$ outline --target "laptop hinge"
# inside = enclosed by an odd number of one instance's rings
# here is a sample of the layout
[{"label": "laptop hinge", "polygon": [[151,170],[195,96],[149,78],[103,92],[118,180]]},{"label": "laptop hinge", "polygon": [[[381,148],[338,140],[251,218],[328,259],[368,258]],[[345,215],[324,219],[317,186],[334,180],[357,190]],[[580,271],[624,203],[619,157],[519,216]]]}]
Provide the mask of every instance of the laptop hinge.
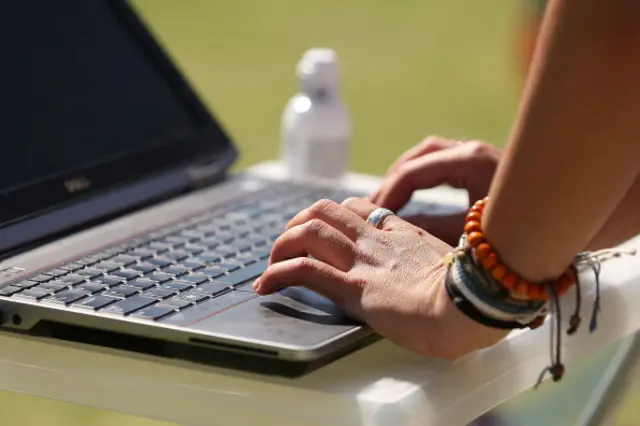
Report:
[{"label": "laptop hinge", "polygon": [[190,187],[196,189],[212,185],[213,184],[221,182],[227,178],[229,171],[229,167],[228,160],[224,159],[216,158],[208,161],[189,166],[186,170],[186,172],[190,181]]}]

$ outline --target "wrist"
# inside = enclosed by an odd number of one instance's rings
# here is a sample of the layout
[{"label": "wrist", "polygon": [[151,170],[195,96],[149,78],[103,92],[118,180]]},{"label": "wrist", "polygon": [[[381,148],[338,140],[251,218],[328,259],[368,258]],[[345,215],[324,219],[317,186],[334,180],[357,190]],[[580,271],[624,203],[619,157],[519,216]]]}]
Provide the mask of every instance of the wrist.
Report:
[{"label": "wrist", "polygon": [[436,329],[430,341],[437,342],[429,351],[435,356],[451,359],[457,358],[473,351],[491,346],[499,342],[508,334],[509,330],[489,327],[471,319],[458,308],[450,296],[445,285],[449,267],[442,262],[434,274],[435,290],[432,296],[432,309],[430,313]]}]

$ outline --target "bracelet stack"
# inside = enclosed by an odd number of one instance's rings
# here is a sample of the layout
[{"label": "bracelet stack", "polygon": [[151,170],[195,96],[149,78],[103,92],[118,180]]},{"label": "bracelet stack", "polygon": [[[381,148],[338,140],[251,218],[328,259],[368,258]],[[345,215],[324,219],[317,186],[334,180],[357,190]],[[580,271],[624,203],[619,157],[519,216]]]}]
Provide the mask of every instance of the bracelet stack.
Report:
[{"label": "bracelet stack", "polygon": [[493,328],[508,329],[536,328],[543,324],[550,311],[554,313],[551,328],[551,365],[542,372],[536,386],[540,383],[546,372],[550,372],[554,381],[560,380],[564,373],[564,367],[560,359],[561,333],[561,314],[559,298],[564,295],[573,287],[576,291],[576,309],[570,319],[568,334],[574,333],[580,325],[580,311],[581,293],[578,267],[584,264],[593,270],[596,278],[596,295],[591,322],[590,330],[594,331],[596,327],[596,317],[599,310],[599,274],[602,259],[623,255],[622,251],[608,250],[592,253],[580,253],[575,257],[575,261],[558,279],[534,284],[524,279],[502,262],[497,252],[484,235],[482,227],[482,217],[488,198],[474,202],[467,215],[463,233],[458,247],[444,258],[448,269],[445,284],[449,297],[462,313],[477,322]]},{"label": "bracelet stack", "polygon": [[558,296],[563,296],[576,281],[572,269],[568,270],[553,283],[531,283],[524,280],[504,265],[491,245],[485,238],[481,228],[482,214],[488,198],[476,202],[471,208],[467,216],[464,228],[468,243],[472,250],[476,261],[482,264],[483,268],[489,272],[494,279],[500,282],[505,289],[512,292],[517,297],[530,300],[549,300],[550,296],[548,287],[552,286]]}]

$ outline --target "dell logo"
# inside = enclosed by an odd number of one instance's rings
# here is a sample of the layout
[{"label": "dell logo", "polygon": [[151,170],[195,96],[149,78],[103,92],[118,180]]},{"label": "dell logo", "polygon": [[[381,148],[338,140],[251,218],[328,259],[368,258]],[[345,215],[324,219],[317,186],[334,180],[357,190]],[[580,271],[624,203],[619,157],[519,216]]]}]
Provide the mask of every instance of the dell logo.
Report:
[{"label": "dell logo", "polygon": [[69,193],[75,193],[86,189],[90,187],[91,185],[90,181],[86,177],[82,176],[78,176],[64,181],[64,185]]}]

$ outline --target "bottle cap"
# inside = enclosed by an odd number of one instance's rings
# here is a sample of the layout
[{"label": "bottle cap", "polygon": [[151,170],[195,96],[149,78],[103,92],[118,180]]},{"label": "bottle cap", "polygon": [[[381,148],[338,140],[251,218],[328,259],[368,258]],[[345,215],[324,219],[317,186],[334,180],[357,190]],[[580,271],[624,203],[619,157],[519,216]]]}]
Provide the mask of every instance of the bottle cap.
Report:
[{"label": "bottle cap", "polygon": [[297,68],[297,75],[304,87],[315,88],[332,88],[337,89],[339,78],[338,58],[336,52],[331,49],[325,48],[314,48],[306,51],[298,63]]}]

